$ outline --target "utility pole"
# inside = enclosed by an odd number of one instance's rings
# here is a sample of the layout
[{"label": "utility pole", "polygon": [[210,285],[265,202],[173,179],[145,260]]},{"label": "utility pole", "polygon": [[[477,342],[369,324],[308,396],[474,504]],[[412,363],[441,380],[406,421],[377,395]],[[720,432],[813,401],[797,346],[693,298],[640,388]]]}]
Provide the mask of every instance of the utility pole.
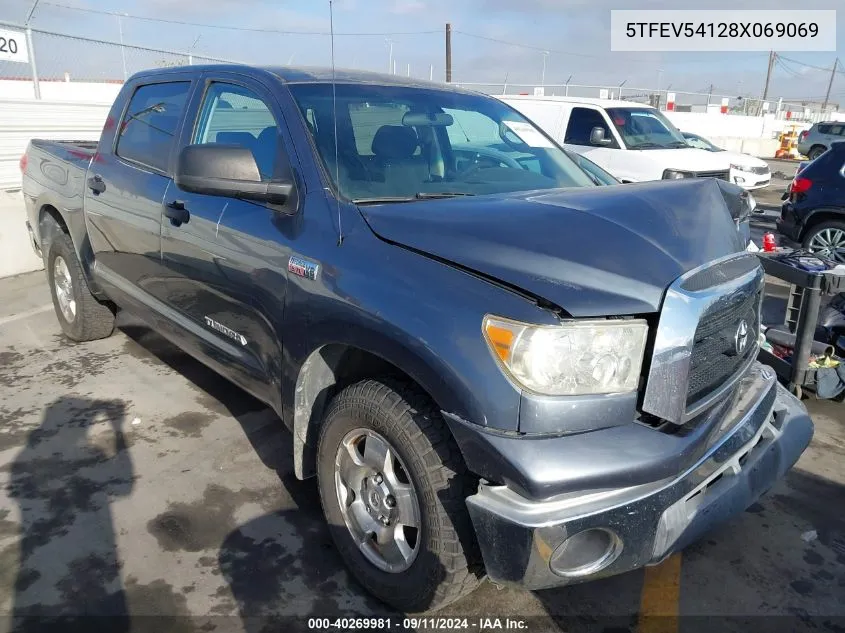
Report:
[{"label": "utility pole", "polygon": [[761,100],[760,107],[758,115],[762,112],[763,102],[765,102],[767,98],[769,89],[771,75],[774,63],[776,59],[777,55],[774,51],[770,51],[766,78],[764,88],[763,95]]},{"label": "utility pole", "polygon": [[838,57],[834,62],[831,72],[831,74],[824,102],[822,108],[822,113],[826,110],[829,100],[832,85],[836,71],[838,61]]},{"label": "utility pole", "polygon": [[707,107],[706,112],[709,112],[709,108],[711,101],[713,88],[713,84],[711,83],[708,90]]},{"label": "utility pole", "polygon": [[451,35],[452,31],[450,23],[446,23],[445,40],[445,53],[446,57],[445,61],[446,75],[446,82],[451,84],[452,78],[452,58]]}]

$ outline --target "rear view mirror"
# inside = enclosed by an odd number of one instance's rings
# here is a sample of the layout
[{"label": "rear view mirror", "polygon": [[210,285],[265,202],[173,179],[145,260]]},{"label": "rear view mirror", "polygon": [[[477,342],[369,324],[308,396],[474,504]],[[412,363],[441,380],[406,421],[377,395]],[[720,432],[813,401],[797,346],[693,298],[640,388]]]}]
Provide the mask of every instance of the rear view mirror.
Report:
[{"label": "rear view mirror", "polygon": [[179,188],[185,191],[209,195],[232,197],[278,204],[284,204],[291,196],[294,189],[293,182],[269,181],[262,181],[256,160],[251,150],[240,145],[221,144],[213,143],[191,145],[184,147],[179,156],[174,181]]},{"label": "rear view mirror", "polygon": [[454,120],[452,115],[443,112],[431,113],[417,113],[407,112],[402,119],[402,125],[412,127],[436,126],[437,127],[447,127],[453,124]]},{"label": "rear view mirror", "polygon": [[604,128],[597,126],[592,128],[590,135],[590,141],[591,145],[602,146],[607,146],[612,144],[612,139],[606,137],[605,134]]}]

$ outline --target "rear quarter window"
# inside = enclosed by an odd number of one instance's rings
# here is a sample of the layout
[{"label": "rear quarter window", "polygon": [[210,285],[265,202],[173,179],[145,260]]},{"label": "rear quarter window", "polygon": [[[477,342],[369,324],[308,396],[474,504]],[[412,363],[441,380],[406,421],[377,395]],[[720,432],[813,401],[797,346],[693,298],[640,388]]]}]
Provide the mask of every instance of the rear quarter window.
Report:
[{"label": "rear quarter window", "polygon": [[182,81],[141,85],[134,92],[119,128],[115,153],[122,158],[144,166],[163,171],[167,171],[170,153],[181,121],[190,87],[190,82]]}]

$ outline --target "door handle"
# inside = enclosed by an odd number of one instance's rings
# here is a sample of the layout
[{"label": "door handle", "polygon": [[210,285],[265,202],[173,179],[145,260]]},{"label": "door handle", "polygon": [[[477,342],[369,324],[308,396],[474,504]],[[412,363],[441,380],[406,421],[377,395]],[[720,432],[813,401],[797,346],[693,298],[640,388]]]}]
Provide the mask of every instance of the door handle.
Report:
[{"label": "door handle", "polygon": [[97,195],[104,192],[106,189],[106,185],[104,181],[100,175],[93,175],[87,179],[87,185],[94,195]]},{"label": "door handle", "polygon": [[190,214],[182,201],[176,200],[165,205],[164,215],[170,219],[172,225],[177,227],[184,223],[190,222]]}]

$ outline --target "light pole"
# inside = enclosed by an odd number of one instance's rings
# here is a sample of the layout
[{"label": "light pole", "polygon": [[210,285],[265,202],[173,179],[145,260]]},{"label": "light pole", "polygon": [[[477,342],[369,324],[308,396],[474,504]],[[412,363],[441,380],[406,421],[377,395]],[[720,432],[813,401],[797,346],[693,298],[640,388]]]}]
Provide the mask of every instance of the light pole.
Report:
[{"label": "light pole", "polygon": [[393,46],[394,42],[392,39],[386,38],[385,40],[386,44],[389,48],[389,54],[388,73],[392,73],[394,69],[393,54]]},{"label": "light pole", "polygon": [[657,97],[657,103],[656,105],[657,109],[660,109],[660,103],[661,99],[660,90],[661,81],[662,79],[663,69],[658,69],[657,86],[657,91],[656,89]]},{"label": "light pole", "polygon": [[40,100],[41,98],[40,86],[35,56],[35,50],[33,44],[32,31],[29,25],[31,19],[38,4],[39,0],[35,0],[25,20],[25,33],[27,45],[29,52],[31,72],[32,76],[34,93],[35,98]]},{"label": "light pole", "polygon": [[194,41],[189,50],[188,55],[188,63],[189,65],[193,65],[193,52],[195,48],[201,37],[201,34],[197,36],[197,37]]},{"label": "light pole", "polygon": [[122,17],[128,15],[118,13],[117,16],[119,28],[119,36],[120,40],[121,52],[123,71],[123,77],[125,81],[127,78],[127,71],[126,62],[124,41],[123,36],[122,21]]},{"label": "light pole", "polygon": [[546,61],[549,54],[549,52],[547,51],[543,51],[543,60],[542,69],[541,82],[541,86],[545,86],[545,83]]},{"label": "light pole", "polygon": [[565,83],[565,96],[568,96],[569,86],[569,84],[571,80],[573,75],[571,74],[570,74]]}]

